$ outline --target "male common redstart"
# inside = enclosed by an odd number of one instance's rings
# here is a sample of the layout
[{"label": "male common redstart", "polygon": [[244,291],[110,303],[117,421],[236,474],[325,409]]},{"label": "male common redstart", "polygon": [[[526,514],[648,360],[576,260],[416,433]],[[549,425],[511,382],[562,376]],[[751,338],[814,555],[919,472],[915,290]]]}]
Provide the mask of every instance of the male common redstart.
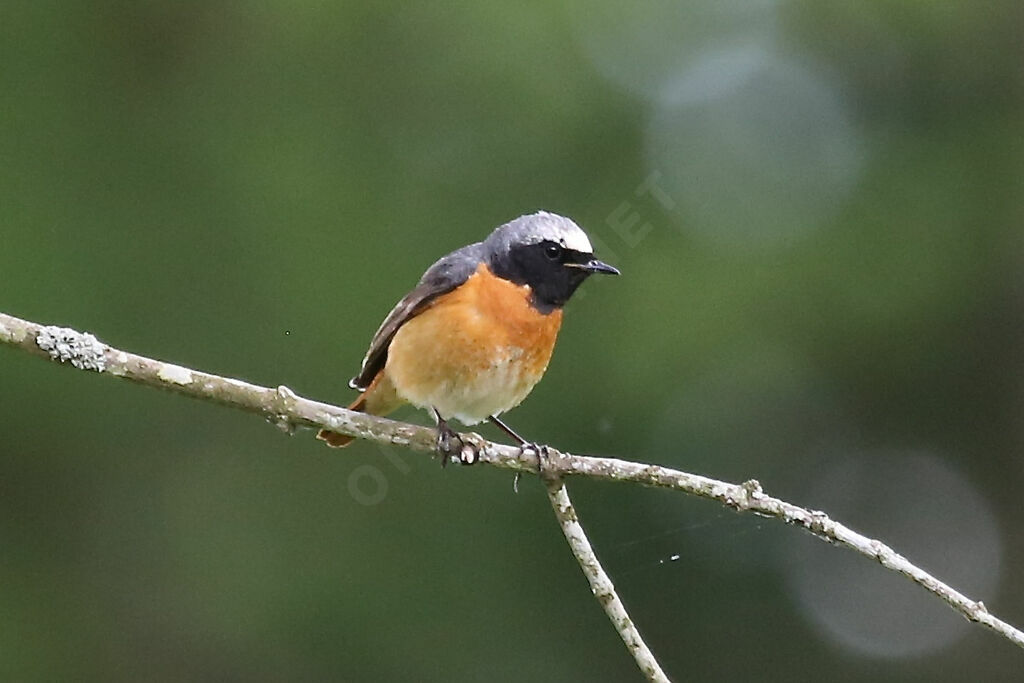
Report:
[{"label": "male common redstart", "polygon": [[[426,271],[415,288],[399,301],[375,333],[358,374],[348,384],[361,393],[348,409],[384,416],[405,403],[433,412],[438,426],[438,449],[445,461],[454,454],[467,464],[475,461],[476,453],[466,456],[461,439],[446,423],[452,417],[469,426],[488,419],[525,447],[530,445],[496,417],[518,405],[540,380],[550,360],[562,318],[562,308],[580,284],[592,273],[620,274],[617,269],[595,258],[588,236],[569,218],[542,211],[518,218],[495,229],[484,241],[465,246],[441,258]],[[347,446],[354,437],[321,429],[317,437],[333,447]]]}]

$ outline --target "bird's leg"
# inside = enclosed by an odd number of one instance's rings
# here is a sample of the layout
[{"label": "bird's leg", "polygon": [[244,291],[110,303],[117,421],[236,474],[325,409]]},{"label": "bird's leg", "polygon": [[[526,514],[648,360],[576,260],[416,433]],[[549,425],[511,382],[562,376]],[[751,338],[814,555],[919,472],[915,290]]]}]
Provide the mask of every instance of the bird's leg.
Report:
[{"label": "bird's leg", "polygon": [[443,419],[438,411],[433,409],[437,425],[436,448],[441,458],[442,467],[446,466],[449,460],[453,458],[460,464],[467,465],[475,464],[479,459],[479,450],[477,445],[462,437],[448,425],[447,421]]},{"label": "bird's leg", "polygon": [[[549,447],[546,445],[528,441],[522,437],[497,417],[493,415],[488,418],[490,422],[499,428],[516,441],[520,448],[520,452],[533,451],[537,456],[537,469],[538,475],[543,474],[544,466],[544,461],[548,454]],[[513,487],[517,489],[518,479],[518,472]]]}]

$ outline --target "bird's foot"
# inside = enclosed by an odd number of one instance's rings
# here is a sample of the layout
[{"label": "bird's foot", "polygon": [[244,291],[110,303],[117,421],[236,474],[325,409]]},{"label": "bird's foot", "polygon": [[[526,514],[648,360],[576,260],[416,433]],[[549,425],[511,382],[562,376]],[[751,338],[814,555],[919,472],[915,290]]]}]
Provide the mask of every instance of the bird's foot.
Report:
[{"label": "bird's foot", "polygon": [[479,439],[474,439],[471,434],[461,435],[452,429],[447,422],[439,418],[437,428],[436,449],[441,459],[442,467],[446,466],[450,460],[462,465],[473,465],[479,461],[480,448]]},{"label": "bird's foot", "polygon": [[[537,475],[543,476],[545,459],[546,460],[550,450],[547,445],[528,441],[507,425],[495,415],[490,415],[488,420],[515,440],[519,446],[521,458],[529,453],[534,454],[537,459]],[[514,492],[518,493],[518,485],[521,473],[517,471],[514,476],[513,485]]]},{"label": "bird's foot", "polygon": [[[550,449],[547,445],[534,442],[527,442],[523,441],[519,446],[521,459],[531,453],[537,460],[537,475],[543,478],[545,465]],[[513,489],[514,493],[518,493],[518,487],[522,472],[516,470],[513,481]]]},{"label": "bird's foot", "polygon": [[548,445],[535,442],[524,442],[519,445],[521,458],[533,453],[537,460],[537,474],[542,476],[545,468],[545,463],[548,457],[550,450]]}]

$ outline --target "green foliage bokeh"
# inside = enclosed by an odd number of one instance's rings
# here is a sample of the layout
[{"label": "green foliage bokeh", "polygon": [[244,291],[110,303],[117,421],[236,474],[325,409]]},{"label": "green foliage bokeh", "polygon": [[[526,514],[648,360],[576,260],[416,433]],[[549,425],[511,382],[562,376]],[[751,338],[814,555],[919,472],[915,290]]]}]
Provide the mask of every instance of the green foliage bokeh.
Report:
[{"label": "green foliage bokeh", "polygon": [[[654,461],[732,480],[758,478],[774,493],[842,515],[842,501],[815,499],[805,486],[829,454],[932,452],[981,492],[1001,532],[999,582],[957,586],[1012,622],[1024,623],[1019,497],[1024,405],[1024,203],[1024,116],[1019,4],[790,2],[776,8],[778,50],[816,64],[838,90],[861,145],[857,178],[814,229],[765,247],[719,242],[693,229],[701,208],[636,192],[656,168],[647,129],[653,104],[599,74],[580,33],[600,4],[452,5],[115,1],[8,3],[0,24],[0,311],[41,322],[73,326],[134,352],[339,403],[379,320],[434,259],[520,214],[543,208],[574,217],[624,276],[590,281],[572,303],[548,376],[508,421],[530,437],[572,450]],[[244,414],[41,363],[15,351],[0,350],[0,680],[629,680],[637,674],[563,544],[540,487],[530,480],[513,496],[510,475],[485,468],[443,471],[425,457],[358,444],[340,454],[323,448],[306,432],[290,438]],[[919,658],[876,658],[838,646],[796,606],[784,575],[793,530],[734,516],[680,496],[580,482],[574,488],[584,522],[653,649],[678,679],[941,681],[1014,679],[1020,653],[977,628]],[[350,489],[358,467],[374,467],[387,486],[371,504]],[[728,26],[712,25],[701,35],[713,46],[734,39]],[[848,522],[887,541],[895,531],[854,517]],[[956,584],[956,571],[928,566]]]}]

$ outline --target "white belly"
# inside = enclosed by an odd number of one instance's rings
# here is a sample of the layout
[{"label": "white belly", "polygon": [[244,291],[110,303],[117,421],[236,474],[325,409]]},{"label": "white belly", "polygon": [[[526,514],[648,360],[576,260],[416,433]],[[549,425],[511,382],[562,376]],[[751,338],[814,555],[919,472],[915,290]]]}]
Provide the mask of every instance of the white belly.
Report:
[{"label": "white belly", "polygon": [[524,365],[520,361],[523,350],[513,347],[506,350],[499,360],[483,368],[477,367],[472,376],[452,376],[434,385],[412,382],[406,383],[397,378],[396,387],[399,396],[413,405],[426,410],[436,408],[444,419],[454,418],[466,425],[474,425],[493,415],[498,415],[513,408],[523,401],[540,378],[539,374],[522,372]]}]

